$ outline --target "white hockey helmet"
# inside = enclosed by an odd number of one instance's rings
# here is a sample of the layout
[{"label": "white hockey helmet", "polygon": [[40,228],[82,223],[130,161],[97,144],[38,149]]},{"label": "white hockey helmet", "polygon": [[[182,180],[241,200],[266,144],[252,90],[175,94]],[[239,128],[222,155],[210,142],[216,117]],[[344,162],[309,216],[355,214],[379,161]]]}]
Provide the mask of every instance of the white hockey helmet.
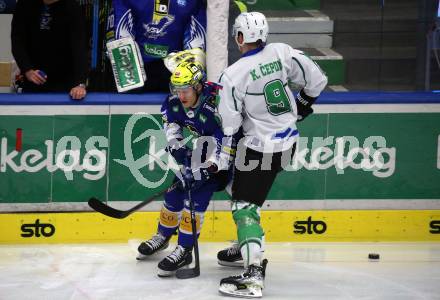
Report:
[{"label": "white hockey helmet", "polygon": [[233,27],[233,34],[238,44],[237,38],[240,31],[243,35],[243,43],[251,43],[256,42],[260,40],[264,43],[266,42],[269,31],[269,27],[266,18],[262,13],[258,12],[246,12],[240,14],[235,20]]}]

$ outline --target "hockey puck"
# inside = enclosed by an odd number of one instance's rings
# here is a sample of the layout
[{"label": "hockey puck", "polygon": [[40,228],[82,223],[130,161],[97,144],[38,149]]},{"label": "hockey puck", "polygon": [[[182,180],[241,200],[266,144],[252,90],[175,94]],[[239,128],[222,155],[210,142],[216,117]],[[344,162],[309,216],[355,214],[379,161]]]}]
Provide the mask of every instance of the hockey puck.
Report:
[{"label": "hockey puck", "polygon": [[380,258],[380,255],[376,253],[369,253],[368,256],[369,260],[370,259],[376,260]]}]

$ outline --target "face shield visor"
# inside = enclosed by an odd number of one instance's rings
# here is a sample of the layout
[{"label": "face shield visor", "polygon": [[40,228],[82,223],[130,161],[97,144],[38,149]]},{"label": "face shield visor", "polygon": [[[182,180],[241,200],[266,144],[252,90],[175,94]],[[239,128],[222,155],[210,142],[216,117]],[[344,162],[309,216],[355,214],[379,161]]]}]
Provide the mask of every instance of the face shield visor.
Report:
[{"label": "face shield visor", "polygon": [[177,96],[178,92],[182,92],[185,93],[196,87],[190,84],[177,84],[177,85],[170,82],[169,86],[171,95],[172,94]]}]

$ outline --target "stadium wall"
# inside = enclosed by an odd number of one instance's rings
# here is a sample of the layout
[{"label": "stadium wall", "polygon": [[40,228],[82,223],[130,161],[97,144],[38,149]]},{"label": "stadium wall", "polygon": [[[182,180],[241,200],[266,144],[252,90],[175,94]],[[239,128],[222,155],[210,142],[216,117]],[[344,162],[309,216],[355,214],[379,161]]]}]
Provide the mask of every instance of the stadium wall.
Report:
[{"label": "stadium wall", "polygon": [[[74,102],[64,95],[5,95],[0,95],[0,243],[112,242],[144,237],[156,230],[160,200],[148,205],[145,209],[123,220],[110,219],[92,211],[87,204],[89,197],[96,196],[114,207],[126,209],[162,189],[172,181],[173,173],[163,165],[155,162],[154,157],[165,157],[164,147],[165,143],[160,127],[160,104],[165,98],[164,94],[127,95],[91,94],[83,102]],[[290,167],[278,177],[263,208],[263,222],[268,241],[440,241],[440,94],[430,93],[328,93],[321,96],[314,115],[298,125],[301,136],[297,153]],[[201,239],[207,241],[222,241],[235,238],[227,193],[217,193],[209,206]]]}]

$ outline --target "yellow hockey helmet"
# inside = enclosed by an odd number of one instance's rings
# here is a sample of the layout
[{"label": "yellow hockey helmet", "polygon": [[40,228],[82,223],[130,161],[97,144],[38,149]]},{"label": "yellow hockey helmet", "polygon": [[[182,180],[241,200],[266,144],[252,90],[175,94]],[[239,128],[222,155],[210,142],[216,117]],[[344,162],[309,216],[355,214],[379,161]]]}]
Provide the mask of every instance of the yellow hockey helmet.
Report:
[{"label": "yellow hockey helmet", "polygon": [[173,52],[169,54],[168,55],[168,56],[164,58],[164,63],[168,70],[172,73],[173,73],[176,67],[183,62],[196,61],[202,64],[202,65],[205,69],[205,65],[206,57],[205,53],[202,49],[198,48],[192,48],[194,49],[189,49],[177,52]]},{"label": "yellow hockey helmet", "polygon": [[189,87],[196,87],[198,83],[203,83],[206,79],[206,74],[202,64],[196,61],[188,61],[180,64],[176,67],[170,79],[170,90],[174,95],[178,89],[185,89]]}]

